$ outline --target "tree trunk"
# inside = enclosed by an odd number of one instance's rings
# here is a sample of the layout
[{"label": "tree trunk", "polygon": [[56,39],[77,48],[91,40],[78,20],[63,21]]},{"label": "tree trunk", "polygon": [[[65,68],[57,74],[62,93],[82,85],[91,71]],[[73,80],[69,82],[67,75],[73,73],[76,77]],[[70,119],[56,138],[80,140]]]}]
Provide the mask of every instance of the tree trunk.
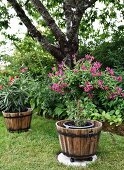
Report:
[{"label": "tree trunk", "polygon": [[77,58],[79,52],[78,51],[78,36],[76,36],[76,39],[75,37],[72,43],[70,43],[68,42],[65,49],[64,50],[64,60],[67,65],[71,68],[73,67],[73,59],[76,58]]}]

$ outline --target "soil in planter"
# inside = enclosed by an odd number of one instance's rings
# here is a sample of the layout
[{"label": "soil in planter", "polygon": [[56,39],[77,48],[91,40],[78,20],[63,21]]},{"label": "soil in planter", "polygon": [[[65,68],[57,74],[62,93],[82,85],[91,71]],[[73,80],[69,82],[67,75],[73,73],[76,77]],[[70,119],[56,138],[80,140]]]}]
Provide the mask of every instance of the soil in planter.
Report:
[{"label": "soil in planter", "polygon": [[83,124],[83,122],[81,125],[81,122],[77,122],[80,124],[78,126],[75,121],[68,121],[64,123],[63,122],[64,127],[70,128],[73,129],[81,128],[82,129],[92,128],[94,125],[94,124],[88,121]]},{"label": "soil in planter", "polygon": [[114,133],[119,135],[124,136],[124,123],[118,126],[117,126],[114,124],[111,125],[107,122],[103,122],[103,129],[102,127],[103,131],[106,131]]}]

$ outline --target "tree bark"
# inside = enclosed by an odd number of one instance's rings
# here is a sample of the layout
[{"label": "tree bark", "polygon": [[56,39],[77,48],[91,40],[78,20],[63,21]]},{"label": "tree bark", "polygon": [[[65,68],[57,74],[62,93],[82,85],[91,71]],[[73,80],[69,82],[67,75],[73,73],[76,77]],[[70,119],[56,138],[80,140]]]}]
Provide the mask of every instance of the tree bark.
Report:
[{"label": "tree bark", "polygon": [[78,32],[80,24],[82,17],[85,12],[85,10],[93,5],[98,0],[65,0],[63,6],[64,11],[66,19],[67,27],[67,36],[70,42],[72,41],[75,36],[75,34],[78,34]]},{"label": "tree bark", "polygon": [[64,45],[67,43],[66,40],[65,34],[62,32],[55,22],[55,21],[51,16],[48,11],[41,2],[40,0],[31,0],[38,12],[40,13],[47,25],[51,30],[55,36],[55,37],[58,42],[60,46],[61,50],[64,50]]}]

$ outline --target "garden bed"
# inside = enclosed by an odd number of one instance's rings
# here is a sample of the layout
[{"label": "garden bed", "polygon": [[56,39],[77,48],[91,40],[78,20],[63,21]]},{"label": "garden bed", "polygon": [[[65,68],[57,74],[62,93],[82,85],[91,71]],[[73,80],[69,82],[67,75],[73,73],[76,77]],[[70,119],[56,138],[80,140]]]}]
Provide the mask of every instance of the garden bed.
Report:
[{"label": "garden bed", "polygon": [[124,123],[118,126],[117,126],[114,124],[110,125],[108,122],[104,122],[103,125],[103,130],[106,131],[114,133],[119,135],[124,136]]}]

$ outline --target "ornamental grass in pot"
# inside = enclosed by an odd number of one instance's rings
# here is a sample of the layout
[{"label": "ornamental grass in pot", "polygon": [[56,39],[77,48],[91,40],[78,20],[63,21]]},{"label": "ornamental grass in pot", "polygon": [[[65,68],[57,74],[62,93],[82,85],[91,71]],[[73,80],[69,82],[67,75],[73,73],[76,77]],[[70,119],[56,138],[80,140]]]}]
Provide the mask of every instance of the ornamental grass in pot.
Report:
[{"label": "ornamental grass in pot", "polygon": [[18,131],[16,132],[27,131],[30,127],[32,115],[32,109],[28,106],[30,106],[28,101],[29,93],[28,81],[28,77],[26,72],[27,68],[23,68],[22,70],[21,68],[21,73],[17,76],[11,76],[7,77],[5,76],[1,78],[0,83],[0,110],[2,111],[7,129],[11,132]]},{"label": "ornamental grass in pot", "polygon": [[[57,122],[56,125],[59,136],[60,143],[62,152],[66,155],[76,158],[86,158],[90,157],[96,153],[98,143],[100,134],[102,127],[102,123],[97,120],[102,120],[107,119],[111,122],[117,121],[115,122],[118,123],[122,122],[121,113],[122,115],[123,108],[118,105],[119,109],[119,114],[115,115],[116,109],[112,113],[114,114],[110,114],[112,107],[108,107],[108,103],[112,104],[117,100],[123,102],[124,92],[121,87],[122,77],[114,73],[113,69],[107,67],[105,70],[101,69],[102,64],[94,59],[94,56],[86,55],[85,57],[77,61],[76,62],[75,56],[73,60],[74,64],[74,68],[70,68],[63,62],[56,67],[52,67],[52,72],[48,74],[52,81],[50,88],[56,92],[61,94],[65,103],[66,107],[66,111],[69,118],[69,120],[62,120]],[[105,109],[108,108],[108,110]]]}]

